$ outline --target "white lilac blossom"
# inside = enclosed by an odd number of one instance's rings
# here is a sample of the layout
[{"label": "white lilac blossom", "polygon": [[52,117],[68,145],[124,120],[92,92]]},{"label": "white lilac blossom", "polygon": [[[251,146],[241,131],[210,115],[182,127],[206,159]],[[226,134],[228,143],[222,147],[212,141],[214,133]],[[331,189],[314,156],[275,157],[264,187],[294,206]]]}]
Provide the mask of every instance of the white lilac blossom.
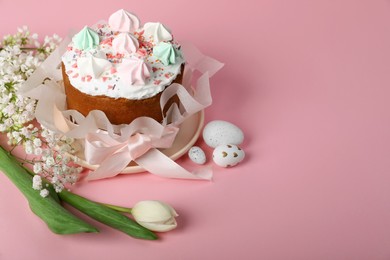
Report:
[{"label": "white lilac blossom", "polygon": [[[31,35],[27,27],[21,27],[15,35],[9,35],[5,36],[0,44],[0,133],[7,133],[8,143],[14,146],[19,145],[23,145],[25,151],[30,157],[35,156],[29,162],[33,164],[33,172],[49,180],[53,185],[57,192],[61,192],[67,185],[75,183],[82,168],[73,165],[75,159],[70,155],[76,151],[72,146],[74,140],[59,135],[49,130],[42,127],[37,127],[30,123],[35,119],[35,113],[36,101],[19,95],[18,91],[22,85],[40,64],[57,46],[62,39],[57,35],[50,36],[45,37],[42,44],[38,39],[38,34]],[[41,196],[46,197],[49,191],[42,188],[42,181],[36,177],[32,187],[41,191]]]}]

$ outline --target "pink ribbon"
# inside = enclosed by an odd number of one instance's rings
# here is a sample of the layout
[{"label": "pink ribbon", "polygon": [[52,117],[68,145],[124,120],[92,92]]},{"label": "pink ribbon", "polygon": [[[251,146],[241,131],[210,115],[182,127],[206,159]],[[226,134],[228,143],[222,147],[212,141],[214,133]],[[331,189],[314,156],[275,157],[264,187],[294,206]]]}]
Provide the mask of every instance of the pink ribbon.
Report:
[{"label": "pink ribbon", "polygon": [[152,119],[144,117],[135,119],[130,125],[122,130],[122,136],[115,136],[110,130],[110,133],[100,130],[95,133],[88,133],[85,139],[85,156],[87,161],[91,164],[100,164],[99,168],[89,175],[86,179],[91,180],[111,177],[120,173],[131,162],[142,156],[151,149],[162,148],[167,148],[171,147],[179,128],[171,126],[165,127]]},{"label": "pink ribbon", "polygon": [[[183,76],[183,85],[173,84],[164,91],[161,97],[160,104],[163,109],[171,96],[178,95],[180,102],[180,106],[174,104],[168,109],[168,113],[161,124],[150,118],[144,117],[138,118],[128,125],[112,125],[102,111],[92,111],[85,117],[75,110],[66,110],[66,100],[63,91],[63,86],[57,82],[59,73],[58,66],[61,61],[61,54],[69,42],[64,41],[61,45],[32,75],[25,83],[22,89],[21,94],[38,100],[36,112],[36,118],[40,124],[52,130],[83,141],[86,160],[89,164],[99,164],[98,169],[90,173],[87,179],[91,180],[112,177],[118,174],[133,161],[150,173],[167,178],[202,179],[210,180],[213,176],[210,167],[203,167],[191,172],[185,169],[161,152],[158,148],[169,148],[172,144],[179,129],[179,125],[189,117],[210,105],[212,101],[210,91],[209,78],[224,65],[202,54],[193,45],[183,45],[182,48],[187,61],[186,69]],[[201,76],[195,81],[193,75],[195,70],[201,72]],[[43,84],[42,80],[48,77],[52,79]],[[194,81],[195,89],[190,88],[190,83]],[[77,124],[73,123],[72,118],[77,120]]]}]

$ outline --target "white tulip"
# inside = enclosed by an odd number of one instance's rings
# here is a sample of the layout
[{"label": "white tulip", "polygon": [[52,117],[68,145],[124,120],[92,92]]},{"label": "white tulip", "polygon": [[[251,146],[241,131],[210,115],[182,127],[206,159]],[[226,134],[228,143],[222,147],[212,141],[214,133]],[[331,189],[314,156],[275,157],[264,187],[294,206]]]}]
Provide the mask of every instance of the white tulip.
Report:
[{"label": "white tulip", "polygon": [[160,232],[164,232],[169,231],[177,227],[177,224],[175,219],[178,215],[174,209],[169,205],[165,203],[158,201],[141,201],[134,205],[131,211],[131,213],[136,221],[138,223],[142,226],[150,230]]}]

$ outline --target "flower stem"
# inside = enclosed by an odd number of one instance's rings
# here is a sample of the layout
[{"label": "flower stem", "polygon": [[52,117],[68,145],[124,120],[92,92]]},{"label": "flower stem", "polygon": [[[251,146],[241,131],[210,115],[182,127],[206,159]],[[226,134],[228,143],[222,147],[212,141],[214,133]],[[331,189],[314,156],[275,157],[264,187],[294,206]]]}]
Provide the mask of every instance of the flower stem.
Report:
[{"label": "flower stem", "polygon": [[131,212],[132,208],[123,207],[109,204],[101,203],[100,204],[110,208],[118,212],[126,213],[130,213],[131,215]]},{"label": "flower stem", "polygon": [[[33,51],[38,49],[39,48],[31,47],[24,47],[20,48],[20,50],[25,51]],[[0,47],[0,51],[1,51],[5,48]]]},{"label": "flower stem", "polygon": [[12,156],[19,161],[22,166],[27,163],[28,164],[33,165],[37,162],[41,162],[43,161],[27,160],[26,158],[22,158],[12,154],[13,153],[10,153],[8,154]]},{"label": "flower stem", "polygon": [[9,154],[12,155],[14,154],[12,154],[13,150],[17,147],[17,144],[15,145],[9,150]]},{"label": "flower stem", "polygon": [[31,47],[24,47],[22,48],[21,49],[21,50],[28,51],[36,50],[39,48]]},{"label": "flower stem", "polygon": [[96,220],[131,236],[137,238],[151,240],[156,240],[158,237],[151,231],[140,225],[133,220],[111,208],[107,207],[104,205],[85,198],[70,192],[66,190],[63,190],[58,194],[62,201],[63,201],[87,215]]}]

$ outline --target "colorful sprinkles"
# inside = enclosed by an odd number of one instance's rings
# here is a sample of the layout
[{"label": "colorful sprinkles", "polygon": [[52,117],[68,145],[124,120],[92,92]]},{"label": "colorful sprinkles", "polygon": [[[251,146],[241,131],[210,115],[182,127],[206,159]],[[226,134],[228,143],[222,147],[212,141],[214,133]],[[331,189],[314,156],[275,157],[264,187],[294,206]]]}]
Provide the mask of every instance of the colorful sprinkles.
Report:
[{"label": "colorful sprinkles", "polygon": [[[66,65],[66,73],[72,81],[84,83],[82,84],[73,84],[83,91],[84,89],[87,94],[92,89],[99,94],[104,93],[108,96],[118,96],[114,91],[117,91],[116,85],[120,79],[117,73],[116,66],[120,64],[123,58],[126,58],[128,54],[117,52],[113,49],[112,44],[114,37],[118,32],[112,31],[108,24],[100,23],[93,27],[92,27],[98,34],[100,38],[100,43],[96,50],[90,51],[93,54],[100,50],[105,53],[106,59],[112,63],[112,67],[97,78],[94,78],[93,75],[80,75],[77,63],[78,59],[87,55],[86,51],[83,51],[76,48],[71,44],[67,47],[67,51],[63,57],[64,64]],[[139,58],[144,59],[146,63],[150,67],[151,75],[147,83],[147,85],[154,88],[168,85],[174,80],[180,70],[177,65],[175,66],[165,66],[160,60],[153,56],[153,49],[154,45],[152,39],[145,39],[143,29],[134,33],[139,43],[139,47],[136,53],[130,54]],[[125,88],[125,85],[119,85],[119,89]],[[128,88],[134,88],[136,87],[128,84]],[[106,86],[105,87],[103,91],[102,86]],[[109,95],[111,91],[113,94]],[[94,85],[86,84],[90,83]]]}]

